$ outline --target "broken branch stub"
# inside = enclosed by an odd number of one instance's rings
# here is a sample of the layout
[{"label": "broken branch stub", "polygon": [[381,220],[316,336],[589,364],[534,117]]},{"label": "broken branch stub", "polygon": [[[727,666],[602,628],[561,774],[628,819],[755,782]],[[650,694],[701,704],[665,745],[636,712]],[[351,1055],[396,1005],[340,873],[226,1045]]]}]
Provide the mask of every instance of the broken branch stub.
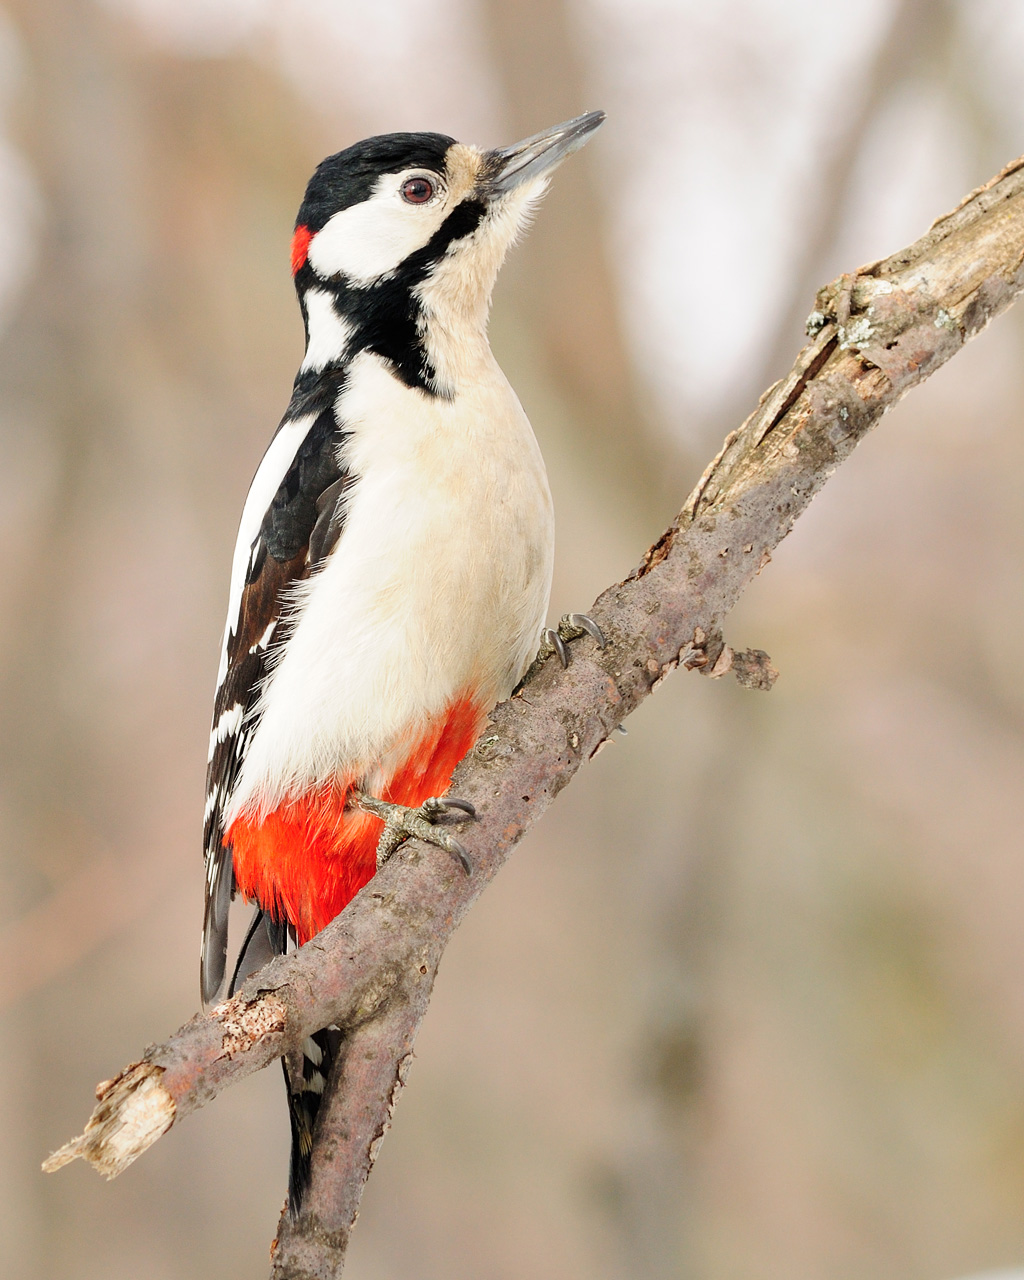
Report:
[{"label": "broken branch stub", "polygon": [[116,1078],[97,1086],[98,1103],[82,1134],[57,1150],[42,1165],[44,1172],[53,1172],[76,1158],[83,1158],[108,1180],[117,1176],[172,1126],[175,1116],[175,1102],[161,1082],[163,1070],[149,1062],[140,1061],[128,1065]]}]

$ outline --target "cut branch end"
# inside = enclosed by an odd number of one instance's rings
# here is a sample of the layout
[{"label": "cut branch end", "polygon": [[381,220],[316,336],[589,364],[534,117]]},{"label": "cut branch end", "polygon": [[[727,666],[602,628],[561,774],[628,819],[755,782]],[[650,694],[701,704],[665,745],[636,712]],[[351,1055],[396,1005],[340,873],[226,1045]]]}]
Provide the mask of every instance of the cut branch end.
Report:
[{"label": "cut branch end", "polygon": [[175,1117],[175,1102],[161,1082],[163,1069],[149,1062],[139,1061],[129,1065],[116,1078],[101,1085],[97,1092],[99,1101],[82,1134],[67,1143],[51,1155],[42,1165],[44,1173],[54,1172],[76,1158],[84,1159],[106,1178],[111,1179],[119,1174],[171,1127]]}]

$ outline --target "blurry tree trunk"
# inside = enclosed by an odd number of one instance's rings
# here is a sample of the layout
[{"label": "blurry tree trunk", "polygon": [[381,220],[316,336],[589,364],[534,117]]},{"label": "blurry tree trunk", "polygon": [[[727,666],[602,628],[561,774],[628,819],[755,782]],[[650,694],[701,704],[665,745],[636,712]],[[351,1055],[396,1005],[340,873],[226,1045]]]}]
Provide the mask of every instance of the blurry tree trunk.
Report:
[{"label": "blurry tree trunk", "polygon": [[[656,421],[654,403],[638,376],[625,335],[620,284],[615,277],[606,227],[615,175],[603,173],[598,155],[586,148],[560,169],[538,218],[505,267],[496,302],[499,322],[503,307],[514,312],[518,325],[530,337],[530,351],[560,392],[572,432],[577,485],[587,486],[607,536],[612,529],[627,549],[651,534],[675,508],[685,478],[697,473],[697,460],[689,456],[679,433]],[[501,91],[509,139],[525,137],[587,109],[604,106],[588,83],[573,12],[566,0],[482,0],[479,7],[489,39],[492,74]],[[602,1174],[614,1189],[608,1220],[619,1240],[623,1280],[679,1280],[677,1149],[665,1132],[652,1126],[649,1135],[631,1134],[622,1159]],[[610,846],[604,834],[616,823],[616,797],[598,797],[581,818],[578,838],[599,854]],[[651,773],[638,770],[637,803],[644,803]],[[558,538],[565,538],[565,517],[560,506]],[[665,1211],[676,1195],[676,1213]],[[604,129],[618,127],[613,116]]]},{"label": "blurry tree trunk", "polygon": [[[202,724],[208,720],[226,575],[237,515],[253,465],[285,401],[302,341],[286,266],[290,225],[311,164],[309,129],[281,81],[247,59],[189,59],[154,50],[134,26],[94,0],[14,0],[6,5],[26,66],[14,137],[41,190],[36,267],[4,330],[0,361],[4,501],[22,514],[5,549],[5,651],[0,673],[5,832],[0,870],[9,925],[0,940],[5,1002],[21,1001],[10,1024],[26,1067],[24,1166],[45,1136],[70,1058],[53,1047],[67,993],[56,985],[33,1002],[22,997],[84,961],[158,903],[201,882]],[[64,1238],[48,1227],[19,1243],[22,1212],[5,1232],[0,1271],[15,1276],[34,1248],[39,1275],[59,1272]],[[38,1181],[24,1187],[41,1223],[82,1219],[81,1190]],[[137,1026],[132,1008],[121,1006],[124,1027]]]},{"label": "blurry tree trunk", "polygon": [[[704,1077],[708,1055],[711,977],[722,958],[722,921],[727,920],[736,847],[729,819],[729,780],[759,746],[751,727],[753,708],[735,697],[712,754],[702,753],[698,766],[705,780],[701,825],[686,834],[690,858],[679,857],[679,882],[656,904],[651,922],[659,964],[651,985],[655,996],[636,1056],[646,1064],[648,1138],[622,1173],[623,1223],[644,1275],[652,1280],[675,1280],[691,1260],[692,1171],[699,1162],[699,1120],[707,1101]],[[712,408],[700,436],[712,444],[764,387],[785,371],[794,345],[801,341],[817,285],[840,268],[835,256],[865,145],[897,87],[933,59],[950,16],[945,0],[898,0],[858,86],[828,105],[835,126],[813,175],[813,187],[804,201],[804,229],[779,307],[779,320],[766,335],[764,354]]]},{"label": "blurry tree trunk", "polygon": [[[281,318],[265,335],[267,312],[252,320],[260,292],[273,298],[272,261],[262,252],[240,262],[239,242],[274,233],[262,220],[275,221],[284,263],[292,207],[310,162],[294,145],[291,102],[278,82],[247,60],[187,61],[144,48],[133,30],[90,0],[17,0],[12,9],[31,65],[33,95],[24,112],[20,140],[45,196],[36,272],[11,321],[0,352],[7,443],[27,435],[41,461],[41,535],[22,551],[0,691],[5,727],[3,762],[24,810],[30,850],[55,845],[64,861],[79,841],[63,839],[61,811],[87,816],[89,824],[115,830],[131,823],[125,801],[139,752],[124,743],[125,788],[103,795],[90,766],[100,741],[119,732],[77,684],[93,629],[121,585],[159,580],[164,617],[151,619],[157,644],[161,621],[176,659],[195,611],[180,608],[186,593],[222,587],[195,577],[214,557],[189,555],[191,546],[231,540],[241,493],[294,363],[287,349],[301,346],[301,328],[291,316],[286,270],[278,293]],[[172,664],[163,687],[150,683],[135,706],[159,724],[163,705],[174,697]],[[210,657],[213,678],[217,608],[197,622]],[[237,344],[226,350],[218,335],[225,305],[232,311]],[[203,523],[189,528],[193,511]]]},{"label": "blurry tree trunk", "polygon": [[[920,74],[933,59],[944,27],[949,22],[947,0],[897,0],[885,31],[863,75],[862,83],[831,106],[836,127],[819,165],[812,172],[811,212],[797,258],[789,275],[788,296],[782,299],[780,323],[773,328],[774,341],[769,345],[764,363],[743,389],[743,403],[759,388],[785,371],[793,343],[800,340],[812,297],[820,281],[829,277],[840,267],[833,260],[865,143],[897,86],[905,85],[909,75]],[[732,420],[732,405],[724,416]]]},{"label": "blurry tree trunk", "polygon": [[[700,763],[709,793],[722,792],[724,808],[708,797],[703,830],[690,830],[687,843],[694,860],[679,859],[680,883],[658,903],[653,923],[661,965],[653,988],[659,995],[668,988],[686,993],[673,1016],[666,1017],[666,1002],[659,999],[652,1009],[640,1055],[652,1065],[646,1075],[649,1086],[650,1133],[660,1135],[638,1153],[623,1181],[631,1219],[648,1224],[636,1243],[637,1256],[652,1255],[646,1274],[659,1280],[672,1278],[688,1250],[690,1196],[686,1194],[690,1171],[699,1161],[697,1130],[705,1099],[702,1076],[707,1056],[706,1024],[712,1019],[710,976],[721,961],[721,922],[727,919],[735,842],[728,822],[717,815],[728,813],[726,778],[759,746],[751,728],[752,708],[738,700],[724,721],[714,756],[703,756]],[[779,320],[766,336],[763,355],[710,410],[700,437],[712,444],[764,386],[785,372],[793,346],[801,340],[817,285],[840,269],[839,244],[867,143],[894,97],[911,79],[932,77],[956,37],[959,24],[956,0],[896,0],[880,39],[861,74],[860,83],[825,105],[834,123],[801,204],[804,228],[779,306]],[[977,87],[966,82],[962,91],[972,107],[969,117],[983,126],[986,118]],[[649,1206],[671,1199],[683,1212],[652,1214]],[[994,139],[987,136],[979,150],[990,153]],[[1007,148],[1003,148],[982,171],[989,172]]]},{"label": "blurry tree trunk", "polygon": [[[654,494],[668,502],[683,469],[681,458],[666,458],[666,441],[653,429],[651,405],[637,378],[623,333],[619,291],[612,272],[602,218],[608,207],[601,174],[592,151],[585,150],[562,168],[545,201],[543,213],[506,269],[505,293],[564,395],[578,439],[589,442],[580,454],[625,502],[648,510]],[[481,10],[490,39],[493,73],[501,86],[511,138],[524,137],[594,107],[572,31],[572,17],[564,0],[482,0]]]}]

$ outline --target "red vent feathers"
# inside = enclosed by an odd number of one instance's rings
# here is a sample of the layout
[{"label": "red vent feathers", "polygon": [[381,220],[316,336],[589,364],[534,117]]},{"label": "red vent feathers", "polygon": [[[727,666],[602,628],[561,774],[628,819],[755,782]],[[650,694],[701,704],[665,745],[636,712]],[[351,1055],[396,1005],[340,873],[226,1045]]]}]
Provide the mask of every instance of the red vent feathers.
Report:
[{"label": "red vent feathers", "polygon": [[[225,837],[225,844],[233,846],[234,876],[243,895],[294,924],[301,944],[319,932],[343,909],[376,871],[375,850],[383,824],[377,817],[346,807],[350,780],[336,778],[335,782],[291,798],[261,820],[243,814],[233,822]],[[468,697],[458,701],[411,745],[405,760],[379,794],[392,802],[415,807],[431,796],[445,793],[455,767],[476,740],[486,716],[485,709]]]},{"label": "red vent feathers", "polygon": [[312,235],[308,227],[300,225],[296,229],[293,236],[291,248],[291,267],[293,276],[297,274],[307,260],[308,248]]}]

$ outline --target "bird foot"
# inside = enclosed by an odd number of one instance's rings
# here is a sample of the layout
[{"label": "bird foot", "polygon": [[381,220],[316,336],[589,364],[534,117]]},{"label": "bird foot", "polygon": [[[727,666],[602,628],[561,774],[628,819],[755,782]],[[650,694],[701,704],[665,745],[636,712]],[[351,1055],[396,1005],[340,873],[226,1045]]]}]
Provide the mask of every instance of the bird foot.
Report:
[{"label": "bird foot", "polygon": [[593,638],[599,649],[605,649],[607,641],[599,626],[586,614],[570,613],[563,616],[556,628],[546,628],[542,633],[542,641],[535,662],[542,662],[553,653],[557,654],[563,668],[568,667],[569,655],[567,643],[586,634]]},{"label": "bird foot", "polygon": [[451,817],[460,822],[476,819],[476,809],[470,802],[452,797],[430,797],[417,809],[386,801],[354,789],[351,797],[359,808],[382,819],[385,824],[377,846],[376,863],[378,871],[389,860],[400,845],[410,838],[417,838],[447,851],[460,862],[467,875],[472,873],[472,866],[468,853],[463,845],[438,825],[442,818]]}]

